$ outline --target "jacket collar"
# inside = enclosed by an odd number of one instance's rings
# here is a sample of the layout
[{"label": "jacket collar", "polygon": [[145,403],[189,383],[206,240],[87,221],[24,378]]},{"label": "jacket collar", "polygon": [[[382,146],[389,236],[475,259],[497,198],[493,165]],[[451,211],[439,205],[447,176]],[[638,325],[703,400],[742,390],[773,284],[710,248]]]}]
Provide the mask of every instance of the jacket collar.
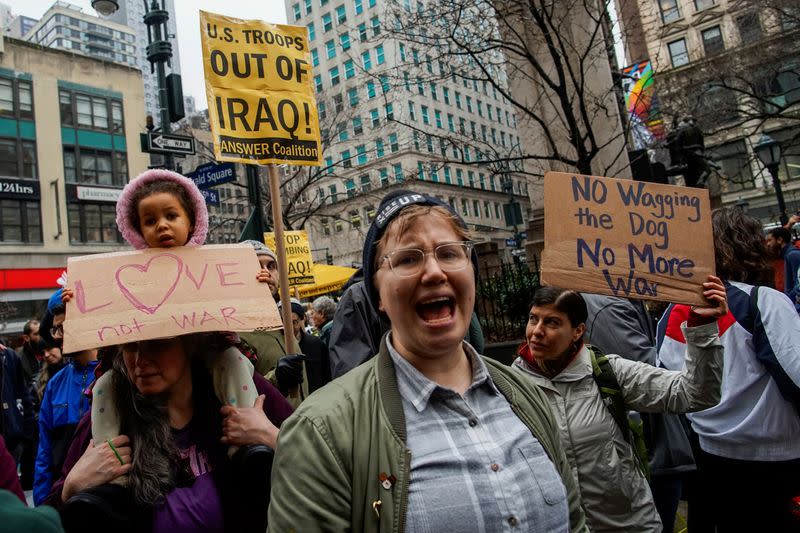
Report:
[{"label": "jacket collar", "polygon": [[541,375],[536,368],[528,363],[523,358],[518,357],[515,364],[523,369],[534,377],[539,385],[551,382],[572,382],[579,381],[592,374],[591,356],[585,343],[579,352],[570,364],[560,373],[551,380]]}]

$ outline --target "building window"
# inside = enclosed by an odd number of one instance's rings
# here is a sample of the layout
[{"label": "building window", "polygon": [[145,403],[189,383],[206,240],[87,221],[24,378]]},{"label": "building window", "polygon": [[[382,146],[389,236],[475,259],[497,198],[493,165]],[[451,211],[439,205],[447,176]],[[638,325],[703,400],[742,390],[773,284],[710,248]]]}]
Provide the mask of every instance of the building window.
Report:
[{"label": "building window", "polygon": [[77,147],[69,147],[65,146],[63,150],[64,172],[66,183],[92,184],[116,186],[123,186],[128,180],[127,158],[125,152],[113,152]]},{"label": "building window", "polygon": [[724,45],[719,25],[714,27],[703,30],[701,33],[704,49],[707,56],[711,56],[723,51],[724,49]]},{"label": "building window", "polygon": [[375,142],[376,156],[378,158],[383,157],[385,154],[385,150],[384,143],[383,139],[378,138]]},{"label": "building window", "polygon": [[16,79],[0,78],[0,115],[23,119],[33,119],[33,112],[32,86],[30,81]]},{"label": "building window", "polygon": [[388,103],[384,105],[385,109],[385,113],[387,121],[390,121],[394,119],[393,110],[393,105],[392,103]]},{"label": "building window", "polygon": [[369,50],[362,53],[362,59],[363,67],[365,71],[369,71],[372,67],[371,59]]},{"label": "building window", "polygon": [[355,0],[354,5],[355,14],[357,15],[362,13],[363,11],[363,0]]},{"label": "building window", "polygon": [[346,14],[346,10],[344,5],[339,5],[335,10],[337,19],[337,23],[340,24],[344,23],[347,19]]},{"label": "building window", "polygon": [[349,38],[349,33],[345,32],[345,33],[340,34],[340,44],[343,51],[350,49],[351,45],[350,36]]},{"label": "building window", "polygon": [[315,30],[314,23],[312,22],[308,24],[307,23],[308,37],[309,41],[311,42],[315,40]]},{"label": "building window", "polygon": [[32,201],[12,199],[0,199],[0,242],[7,243],[11,242],[42,243],[42,232],[39,200]]},{"label": "building window", "polygon": [[348,91],[348,98],[350,105],[354,107],[358,105],[359,101],[358,92],[357,88],[350,88]]},{"label": "building window", "polygon": [[752,11],[737,17],[736,18],[736,23],[742,44],[745,45],[758,41],[762,34],[762,30],[757,12]]},{"label": "building window", "polygon": [[422,119],[424,124],[426,125],[430,125],[430,120],[429,116],[428,107],[423,105],[424,106],[421,106]]},{"label": "building window", "polygon": [[361,226],[361,218],[358,210],[350,210],[349,213],[351,227],[354,229],[359,229]]},{"label": "building window", "polygon": [[671,61],[673,67],[678,67],[687,64],[689,61],[688,51],[687,51],[685,39],[679,39],[668,44]]},{"label": "building window", "polygon": [[381,187],[383,187],[388,186],[389,182],[389,178],[387,169],[385,168],[380,168],[379,171],[380,183]]},{"label": "building window", "polygon": [[355,183],[353,179],[347,179],[345,182],[345,189],[346,197],[349,198],[354,198],[356,194]]},{"label": "building window", "polygon": [[465,199],[461,199],[461,206],[462,216],[466,217],[469,216],[469,212],[468,201]]},{"label": "building window", "polygon": [[753,189],[755,186],[750,164],[750,159],[745,142],[741,140],[709,149],[709,151],[713,156],[715,161],[722,167],[719,174],[721,176],[720,183],[723,192],[734,192],[747,189]]},{"label": "building window", "polygon": [[312,66],[316,67],[317,66],[319,65],[319,55],[317,50],[316,48],[311,50],[312,62]]},{"label": "building window", "polygon": [[416,121],[416,115],[414,103],[413,101],[409,101],[408,103],[409,115],[411,120]]},{"label": "building window", "polygon": [[365,23],[360,23],[357,27],[360,42],[364,43],[365,42],[366,42],[368,37],[367,34],[367,28]]},{"label": "building window", "polygon": [[368,80],[367,85],[367,90],[368,98],[371,99],[376,97],[376,93],[375,86],[374,82]]},{"label": "building window", "polygon": [[373,17],[371,20],[371,24],[373,35],[373,37],[376,37],[380,35],[381,31],[381,26],[380,21],[378,17]]},{"label": "building window", "polygon": [[38,178],[37,169],[36,146],[33,141],[27,141],[16,138],[0,138],[0,175],[4,176],[30,178]]},{"label": "building window", "polygon": [[293,5],[294,20],[296,21],[299,20],[302,16],[301,8],[299,3],[297,3]]},{"label": "building window", "polygon": [[[330,203],[336,203],[338,200],[338,195],[337,188],[336,184],[333,184],[329,186],[329,193]],[[341,229],[337,229],[337,231],[341,231]]]},{"label": "building window", "polygon": [[322,18],[323,24],[323,32],[327,32],[331,30],[333,27],[332,18],[330,14],[326,13],[327,14],[323,14]]},{"label": "building window", "polygon": [[398,152],[399,150],[399,144],[398,137],[396,133],[393,133],[389,135],[389,137],[390,149],[392,153]]},{"label": "building window", "polygon": [[357,117],[352,119],[354,133],[355,135],[359,135],[363,133],[363,129],[362,120],[360,117]]},{"label": "building window", "polygon": [[402,166],[401,164],[394,164],[393,167],[393,171],[396,183],[400,183],[404,181],[404,175],[403,171]]},{"label": "building window", "polygon": [[318,93],[322,91],[323,89],[323,85],[321,75],[315,75],[314,77],[314,81],[315,91]]},{"label": "building window", "polygon": [[662,20],[664,24],[670,23],[677,20],[681,17],[678,5],[678,0],[659,0],[659,6],[661,13]]},{"label": "building window", "polygon": [[377,65],[381,65],[385,62],[384,51],[383,45],[380,45],[376,47],[376,61]]},{"label": "building window", "polygon": [[336,47],[335,42],[333,39],[329,40],[325,43],[327,60],[328,59],[332,59],[336,57]]},{"label": "building window", "polygon": [[379,113],[377,109],[371,109],[370,112],[371,124],[373,128],[377,128],[380,124],[380,122]]},{"label": "building window", "polygon": [[355,76],[355,71],[354,64],[352,60],[348,60],[344,62],[345,72],[345,79],[349,79]]},{"label": "building window", "polygon": [[365,174],[360,177],[360,189],[362,193],[366,193],[370,192],[371,188],[371,182],[369,174]]},{"label": "building window", "polygon": [[705,9],[714,5],[715,4],[715,0],[694,0],[696,11],[699,11]]},{"label": "building window", "polygon": [[70,242],[76,244],[83,244],[106,243],[117,244],[122,243],[122,237],[117,229],[116,220],[116,209],[114,204],[72,203],[68,207],[68,215]]},{"label": "building window", "polygon": [[340,81],[339,71],[338,67],[334,67],[329,70],[329,73],[332,87],[333,86],[338,85]]},{"label": "building window", "polygon": [[356,146],[357,156],[357,164],[362,165],[367,163],[368,158],[365,145],[364,144]]},{"label": "building window", "polygon": [[418,161],[418,179],[423,181],[425,180],[425,176],[424,165],[422,161]]},{"label": "building window", "polygon": [[117,99],[88,95],[61,89],[59,93],[60,112],[62,125],[86,129],[93,129],[116,133],[122,133],[124,129],[122,106],[122,102]]}]

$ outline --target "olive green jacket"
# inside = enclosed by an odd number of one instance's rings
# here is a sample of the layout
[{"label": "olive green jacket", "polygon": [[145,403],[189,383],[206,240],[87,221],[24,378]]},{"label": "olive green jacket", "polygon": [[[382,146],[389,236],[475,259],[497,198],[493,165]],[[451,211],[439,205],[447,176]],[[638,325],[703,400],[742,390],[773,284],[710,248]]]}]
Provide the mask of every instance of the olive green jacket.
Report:
[{"label": "olive green jacket", "polygon": [[[405,447],[406,435],[405,420],[394,367],[383,338],[379,354],[311,395],[282,426],[272,474],[272,491],[269,512],[269,532],[299,531],[386,531],[403,532],[405,528],[411,451]],[[587,531],[576,483],[561,445],[557,426],[547,400],[540,390],[519,373],[490,359],[484,358],[489,373],[498,389],[509,401],[514,411],[540,442],[560,473],[566,489],[572,531]],[[392,476],[397,479],[394,483],[382,481]]]}]

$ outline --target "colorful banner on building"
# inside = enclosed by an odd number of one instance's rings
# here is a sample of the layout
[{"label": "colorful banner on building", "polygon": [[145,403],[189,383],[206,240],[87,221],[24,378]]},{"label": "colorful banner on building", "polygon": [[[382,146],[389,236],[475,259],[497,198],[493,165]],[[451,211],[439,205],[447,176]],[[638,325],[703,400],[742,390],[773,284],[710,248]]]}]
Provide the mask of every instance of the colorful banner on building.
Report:
[{"label": "colorful banner on building", "polygon": [[625,97],[625,102],[631,124],[631,131],[636,150],[650,147],[658,141],[666,140],[666,132],[655,87],[653,72],[650,61],[635,64],[622,69],[622,81]]},{"label": "colorful banner on building", "polygon": [[287,163],[298,165],[320,165],[322,160],[317,109],[314,95],[312,70],[306,27],[271,24],[255,20],[243,20],[200,11],[201,35],[209,115],[217,160],[252,164]]},{"label": "colorful banner on building", "polygon": [[[314,265],[307,233],[305,230],[288,230],[284,232],[285,248],[288,265],[288,270],[289,286],[312,285],[316,283],[314,272]],[[273,250],[277,250],[275,239],[275,234],[267,231],[264,235],[264,243]]]}]

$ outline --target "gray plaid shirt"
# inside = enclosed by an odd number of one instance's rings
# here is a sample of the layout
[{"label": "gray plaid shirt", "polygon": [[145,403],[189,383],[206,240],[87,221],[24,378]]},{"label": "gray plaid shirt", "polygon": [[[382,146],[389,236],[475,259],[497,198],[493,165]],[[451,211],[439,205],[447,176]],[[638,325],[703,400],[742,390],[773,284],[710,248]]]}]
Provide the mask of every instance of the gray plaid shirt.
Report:
[{"label": "gray plaid shirt", "polygon": [[510,404],[493,383],[482,360],[468,343],[463,343],[473,371],[472,383],[463,396],[440,386],[420,373],[393,348],[390,334],[386,342],[394,363],[407,426],[407,446],[411,453],[411,465],[406,530],[415,533],[451,531],[508,531],[569,532],[569,515],[565,489],[557,471],[539,442],[512,410]]}]

